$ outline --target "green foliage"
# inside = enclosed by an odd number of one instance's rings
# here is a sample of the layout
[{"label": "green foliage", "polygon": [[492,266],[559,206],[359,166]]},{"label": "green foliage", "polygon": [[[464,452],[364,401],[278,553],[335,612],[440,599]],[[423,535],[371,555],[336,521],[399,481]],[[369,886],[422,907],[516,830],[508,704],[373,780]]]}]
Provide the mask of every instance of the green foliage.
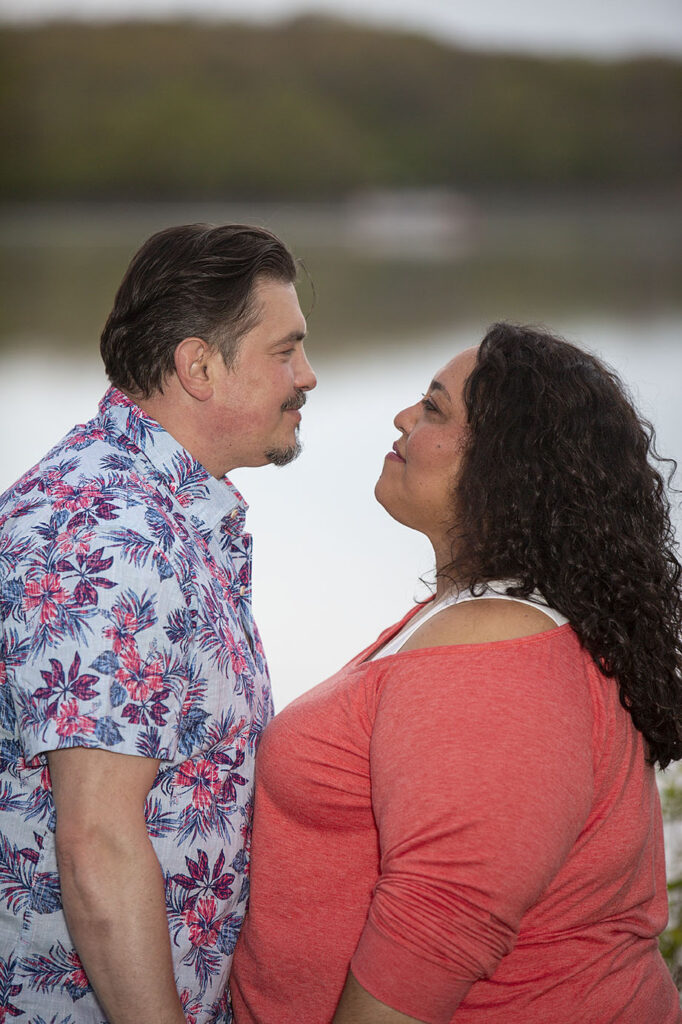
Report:
[{"label": "green foliage", "polygon": [[[682,864],[679,860],[680,849],[677,849],[674,865],[668,881],[669,907],[669,920],[667,929],[660,938],[660,950],[679,985],[682,980]],[[682,773],[678,764],[667,771],[660,788],[663,815],[666,822],[679,828],[682,823]]]},{"label": "green foliage", "polygon": [[7,198],[113,198],[334,197],[357,188],[442,185],[469,188],[679,187],[682,150],[682,62],[650,59],[616,63],[484,54],[455,49],[424,38],[309,18],[274,27],[179,22],[99,25],[63,24],[0,28],[1,121],[4,156],[0,177],[0,192]]}]

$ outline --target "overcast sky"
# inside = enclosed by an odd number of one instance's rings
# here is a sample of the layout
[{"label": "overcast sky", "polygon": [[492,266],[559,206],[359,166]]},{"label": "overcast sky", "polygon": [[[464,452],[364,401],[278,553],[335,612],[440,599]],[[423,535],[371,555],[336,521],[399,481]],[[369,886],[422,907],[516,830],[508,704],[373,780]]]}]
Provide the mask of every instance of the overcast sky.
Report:
[{"label": "overcast sky", "polygon": [[99,19],[185,15],[267,20],[313,10],[355,19],[415,28],[443,38],[481,47],[497,47],[537,51],[617,55],[641,52],[682,54],[682,0],[421,0],[406,2],[399,0],[0,0],[0,16],[7,20],[29,20],[64,17]]}]

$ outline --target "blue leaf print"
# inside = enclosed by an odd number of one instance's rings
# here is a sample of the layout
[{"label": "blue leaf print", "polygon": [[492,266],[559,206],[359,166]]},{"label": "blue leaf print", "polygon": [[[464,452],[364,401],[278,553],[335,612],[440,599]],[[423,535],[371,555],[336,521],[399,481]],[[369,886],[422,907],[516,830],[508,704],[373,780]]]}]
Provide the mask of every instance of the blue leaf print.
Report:
[{"label": "blue leaf print", "polygon": [[16,721],[16,712],[9,684],[0,687],[0,727],[4,728],[10,734],[14,732]]},{"label": "blue leaf print", "polygon": [[107,650],[97,657],[90,665],[94,670],[103,674],[110,675],[114,674],[118,669],[120,665],[118,656],[111,650]]},{"label": "blue leaf print", "polygon": [[21,537],[17,539],[13,538],[10,534],[0,535],[0,575],[5,575],[11,571],[30,551],[31,547],[31,542],[27,539]]},{"label": "blue leaf print", "polygon": [[15,975],[17,962],[15,954],[11,953],[7,960],[0,959],[0,1011],[4,1011],[1,1020],[5,1020],[5,1014],[14,1017],[23,1015],[23,1011],[19,1010],[10,1000],[20,994],[23,986],[15,983]]},{"label": "blue leaf print", "polygon": [[106,536],[106,540],[118,549],[122,556],[137,568],[143,568],[156,547],[155,540],[146,537],[131,529],[121,529],[109,532]]},{"label": "blue leaf print", "polygon": [[5,901],[8,908],[14,915],[30,907],[31,891],[35,870],[35,866],[30,859],[25,857],[5,836],[0,835],[0,895]]},{"label": "blue leaf print", "polygon": [[219,972],[221,964],[221,958],[218,954],[203,946],[192,946],[190,950],[182,959],[183,964],[193,965],[198,982],[202,993],[206,992],[211,976]]},{"label": "blue leaf print", "polygon": [[[33,791],[27,799],[24,809],[24,820],[29,821],[33,819],[46,822],[46,826],[50,831],[54,831],[56,819],[56,812],[51,792],[40,785],[38,785]],[[37,837],[37,833],[33,834]]]},{"label": "blue leaf print", "polygon": [[242,873],[245,869],[247,865],[247,859],[246,852],[242,847],[238,852],[232,862],[231,866],[236,873]]},{"label": "blue leaf print", "polygon": [[163,428],[157,422],[141,414],[138,408],[131,408],[128,413],[126,425],[127,432],[139,445],[143,446],[149,442],[153,447],[154,441],[154,433],[163,433]]},{"label": "blue leaf print", "polygon": [[157,571],[161,580],[167,579],[171,578],[174,574],[173,570],[167,558],[160,552],[156,552],[153,558]]},{"label": "blue leaf print", "polygon": [[136,745],[136,749],[140,755],[156,759],[162,759],[167,756],[167,752],[161,748],[159,736],[157,730],[147,728],[139,735]]},{"label": "blue leaf print", "polygon": [[175,454],[173,461],[173,468],[177,481],[175,494],[182,505],[189,503],[189,499],[194,499],[204,496],[207,491],[206,483],[208,475],[205,469],[190,456],[188,452]]},{"label": "blue leaf print", "polygon": [[50,914],[62,908],[59,879],[58,875],[53,873],[39,873],[35,877],[30,903],[32,909],[41,914]]},{"label": "blue leaf print", "polygon": [[66,990],[74,1002],[86,995],[91,989],[79,958],[75,950],[68,951],[60,942],[50,948],[48,956],[25,957],[20,964],[19,970],[28,980],[31,988],[40,992],[51,992],[58,988]]},{"label": "blue leaf print", "polygon": [[133,465],[133,461],[130,457],[120,454],[112,454],[103,458],[100,463],[102,468],[125,473],[130,470]]},{"label": "blue leaf print", "polygon": [[114,720],[108,715],[97,720],[95,727],[94,734],[99,741],[110,747],[122,742],[123,738],[119,729]]},{"label": "blue leaf print", "polygon": [[48,1023],[42,1016],[34,1017],[28,1024],[76,1024],[75,1018],[70,1013],[66,1016],[58,1020],[56,1014]]},{"label": "blue leaf print", "polygon": [[20,620],[23,618],[22,611],[22,604],[24,593],[24,584],[22,578],[3,581],[0,585],[0,614],[3,618],[7,619],[11,617]]},{"label": "blue leaf print", "polygon": [[19,810],[23,807],[24,799],[21,795],[14,794],[11,783],[2,781],[0,784],[0,812],[10,812]]},{"label": "blue leaf print", "polygon": [[199,706],[191,705],[182,720],[180,728],[179,743],[179,751],[186,756],[190,755],[194,749],[200,748],[205,734],[205,722],[210,717],[208,712]]},{"label": "blue leaf print", "polygon": [[191,637],[193,632],[193,626],[194,618],[189,608],[177,608],[168,615],[167,622],[164,630],[171,643],[178,644],[185,646]]},{"label": "blue leaf print", "polygon": [[[16,763],[23,754],[23,749],[21,744],[18,740],[4,738],[0,744],[0,771],[4,772],[8,771],[16,776]],[[0,690],[0,696],[4,696],[8,687],[2,687]],[[15,720],[16,716],[12,704],[12,711]],[[12,724],[11,731],[15,728]]]},{"label": "blue leaf print", "polygon": [[177,829],[177,815],[163,809],[163,805],[160,799],[156,798],[152,800],[148,798],[145,808],[145,819],[148,834],[152,837],[157,838],[172,834]]},{"label": "blue leaf print", "polygon": [[152,533],[165,552],[169,551],[173,544],[175,539],[175,534],[170,524],[165,516],[160,512],[153,508],[149,508],[145,513],[145,520]]},{"label": "blue leaf print", "polygon": [[117,708],[124,704],[128,697],[128,694],[126,690],[121,684],[114,682],[111,687],[110,694],[110,700],[113,708]]},{"label": "blue leaf print", "polygon": [[229,957],[234,951],[243,920],[242,916],[231,913],[226,916],[221,928],[220,933],[216,944],[219,949]]}]

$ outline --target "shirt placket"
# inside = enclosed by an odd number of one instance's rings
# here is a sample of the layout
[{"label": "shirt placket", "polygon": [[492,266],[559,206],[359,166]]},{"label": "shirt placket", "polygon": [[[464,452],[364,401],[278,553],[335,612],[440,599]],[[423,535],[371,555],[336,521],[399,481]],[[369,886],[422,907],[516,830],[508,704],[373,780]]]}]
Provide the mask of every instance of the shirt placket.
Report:
[{"label": "shirt placket", "polygon": [[252,563],[251,559],[252,539],[249,534],[242,532],[244,517],[244,511],[237,506],[224,520],[222,529],[228,538],[227,550],[222,552],[221,564],[228,562],[227,568],[231,579],[231,594],[238,618],[253,657],[255,653],[256,641],[251,601],[251,585]]}]

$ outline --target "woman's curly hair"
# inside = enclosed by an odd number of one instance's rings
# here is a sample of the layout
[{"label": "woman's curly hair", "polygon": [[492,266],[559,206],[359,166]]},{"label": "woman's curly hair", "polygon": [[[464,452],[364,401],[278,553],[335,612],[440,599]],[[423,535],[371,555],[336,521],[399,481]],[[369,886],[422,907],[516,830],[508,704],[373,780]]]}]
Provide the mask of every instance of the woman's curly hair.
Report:
[{"label": "woman's curly hair", "polygon": [[647,741],[649,761],[664,767],[682,756],[682,608],[680,574],[665,482],[655,465],[663,461],[656,451],[653,427],[636,413],[617,375],[590,354],[542,330],[501,323],[491,326],[478,351],[477,362],[464,387],[470,434],[457,479],[457,518],[453,561],[444,573],[475,587],[495,578],[519,581],[508,593],[523,597],[538,589],[552,607],[566,616],[583,644],[603,673],[618,680],[620,700]]}]

